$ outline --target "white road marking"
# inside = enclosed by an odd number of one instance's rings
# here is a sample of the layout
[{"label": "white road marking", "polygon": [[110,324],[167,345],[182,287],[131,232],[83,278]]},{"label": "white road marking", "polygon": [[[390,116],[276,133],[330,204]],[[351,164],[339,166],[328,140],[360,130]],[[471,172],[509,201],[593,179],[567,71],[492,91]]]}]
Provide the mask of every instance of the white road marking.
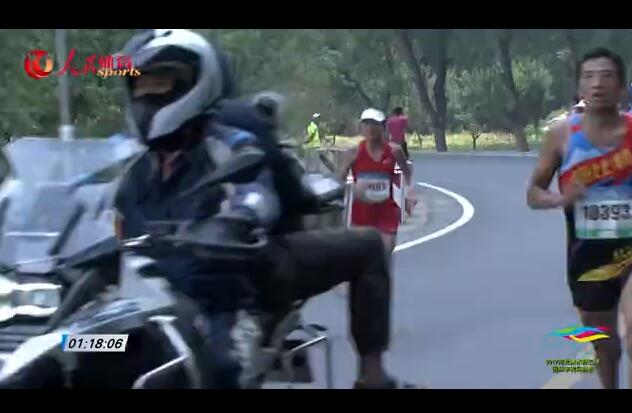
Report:
[{"label": "white road marking", "polygon": [[[435,232],[413,240],[397,245],[393,251],[394,253],[405,250],[435,239],[455,230],[470,221],[474,215],[475,209],[467,199],[460,195],[441,187],[436,186],[428,183],[421,182],[417,182],[418,185],[429,188],[443,193],[451,197],[457,201],[462,208],[462,215],[458,220]],[[337,287],[335,291],[340,297],[347,297],[347,284],[345,283]],[[425,216],[419,225],[423,225],[428,217]],[[426,210],[421,213],[425,214]],[[425,206],[421,207],[425,210]]]},{"label": "white road marking", "polygon": [[475,210],[471,203],[467,199],[460,195],[441,187],[422,182],[417,182],[418,185],[430,188],[443,193],[451,197],[457,201],[462,208],[462,215],[458,220],[435,232],[405,243],[398,245],[394,250],[394,252],[405,250],[445,235],[461,227],[469,222],[474,215]]}]

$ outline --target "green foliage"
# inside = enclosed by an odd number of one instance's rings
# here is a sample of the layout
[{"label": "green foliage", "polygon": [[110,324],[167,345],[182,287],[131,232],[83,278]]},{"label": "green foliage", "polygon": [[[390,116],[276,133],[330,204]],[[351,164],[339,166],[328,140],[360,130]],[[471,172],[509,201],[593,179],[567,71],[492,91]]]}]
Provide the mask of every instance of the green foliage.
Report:
[{"label": "green foliage", "polygon": [[514,77],[518,91],[520,95],[523,106],[521,108],[525,110],[527,120],[532,124],[536,124],[548,113],[552,110],[551,104],[553,100],[551,93],[551,88],[553,81],[553,76],[543,63],[534,58],[529,58],[514,61]]},{"label": "green foliage", "polygon": [[507,125],[502,114],[504,109],[505,93],[499,81],[497,68],[493,67],[487,69],[480,69],[464,70],[458,73],[452,72],[449,78],[448,88],[449,110],[452,129],[457,130],[462,129],[476,133],[494,130],[506,129]]},{"label": "green foliage", "polygon": [[[283,131],[296,139],[304,138],[306,125],[314,112],[320,112],[324,134],[351,135],[356,133],[358,115],[366,107],[373,106],[389,112],[394,106],[403,106],[408,113],[412,129],[426,135],[435,132],[429,107],[435,110],[444,93],[447,103],[445,129],[449,132],[475,136],[498,132],[504,135],[512,129],[510,114],[511,97],[499,66],[497,37],[500,32],[495,30],[453,29],[447,39],[441,29],[417,29],[408,31],[415,59],[426,87],[428,101],[422,102],[415,76],[398,46],[396,30],[344,29],[195,29],[229,52],[233,60],[240,94],[247,95],[263,90],[275,90],[285,95],[289,102]],[[574,93],[574,64],[588,49],[598,45],[610,46],[620,53],[628,64],[632,66],[632,35],[630,30],[600,29],[511,30],[509,43],[514,87],[519,101],[518,107],[527,125],[525,132],[531,140],[538,140],[548,114],[568,105]],[[4,135],[31,135],[56,136],[59,118],[56,76],[35,80],[24,74],[24,59],[28,51],[39,48],[53,53],[54,30],[50,29],[2,30],[0,34],[0,50],[5,64],[0,67],[0,126]],[[72,78],[72,113],[79,134],[83,136],[106,136],[124,128],[122,102],[122,79],[87,76]],[[131,29],[73,29],[68,31],[69,46],[76,48],[75,67],[82,67],[85,58],[92,54],[107,55],[120,49],[133,33]],[[447,76],[444,89],[437,86],[437,74],[445,65],[447,53]],[[64,63],[56,60],[55,69]]]}]

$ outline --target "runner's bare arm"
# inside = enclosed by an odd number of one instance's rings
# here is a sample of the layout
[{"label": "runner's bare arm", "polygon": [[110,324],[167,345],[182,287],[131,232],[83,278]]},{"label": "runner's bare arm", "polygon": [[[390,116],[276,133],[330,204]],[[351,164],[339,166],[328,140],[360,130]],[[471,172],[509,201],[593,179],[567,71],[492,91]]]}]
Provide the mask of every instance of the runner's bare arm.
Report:
[{"label": "runner's bare arm", "polygon": [[357,156],[358,151],[358,147],[356,146],[349,149],[342,153],[342,160],[340,168],[337,172],[338,177],[344,182],[346,182],[349,172]]},{"label": "runner's bare arm", "polygon": [[549,188],[555,174],[561,165],[562,159],[562,150],[568,125],[566,120],[555,125],[546,133],[544,145],[540,152],[537,163],[531,178],[527,192],[527,203],[530,208],[535,209],[551,209],[561,207],[564,203],[564,199],[562,195],[551,192]]},{"label": "runner's bare arm", "polygon": [[408,188],[412,188],[413,184],[412,183],[412,172],[411,168],[408,164],[406,157],[400,145],[392,143],[390,143],[393,151],[393,155],[402,172],[404,179],[405,184]]}]

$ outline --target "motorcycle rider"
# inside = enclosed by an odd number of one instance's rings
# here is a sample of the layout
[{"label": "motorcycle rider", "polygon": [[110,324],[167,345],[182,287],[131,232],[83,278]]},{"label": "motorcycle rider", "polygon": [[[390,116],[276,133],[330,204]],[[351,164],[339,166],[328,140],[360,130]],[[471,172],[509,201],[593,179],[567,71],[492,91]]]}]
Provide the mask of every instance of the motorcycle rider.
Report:
[{"label": "motorcycle rider", "polygon": [[[199,219],[218,213],[223,205],[250,218],[253,226],[269,228],[279,219],[278,184],[288,183],[277,176],[283,165],[272,148],[273,136],[269,134],[259,139],[236,124],[226,127],[218,122],[222,115],[209,111],[222,97],[225,72],[214,48],[200,36],[190,31],[173,29],[149,32],[135,36],[128,44],[124,54],[131,55],[142,76],[128,80],[130,119],[149,150],[137,170],[133,166],[123,180],[117,204],[122,220],[121,229],[125,238],[141,235],[148,220]],[[299,232],[271,237],[268,257],[273,267],[265,284],[259,287],[265,300],[279,307],[288,306],[296,299],[306,299],[327,291],[346,280],[351,282],[350,307],[352,332],[360,358],[357,388],[393,388],[398,384],[386,374],[382,364],[382,355],[388,345],[390,329],[390,275],[379,232],[369,229]],[[165,258],[157,263],[176,289],[202,303],[214,329],[207,330],[216,387],[239,387],[248,359],[235,353],[237,336],[234,332],[246,316],[238,309],[252,298],[252,292],[235,273],[220,278],[208,275],[217,269],[202,269],[193,261],[183,262]],[[254,143],[268,151],[268,166],[254,183],[240,186],[231,197],[221,188],[209,189],[194,202],[177,200],[176,194],[194,183],[196,178],[211,167],[201,140],[209,131],[215,136],[219,147],[233,147]],[[205,288],[198,286],[202,280],[211,280]],[[257,129],[261,125],[254,122],[250,129]],[[215,161],[222,161],[219,149]]]},{"label": "motorcycle rider", "polygon": [[[224,187],[218,186],[199,191],[193,197],[178,198],[183,191],[197,184],[198,180],[226,158],[230,152],[255,141],[254,135],[238,129],[224,127],[210,120],[207,111],[225,92],[219,55],[204,38],[189,30],[148,30],[133,37],[123,51],[131,57],[143,76],[127,79],[128,118],[135,133],[149,150],[131,167],[123,178],[117,195],[116,207],[121,219],[120,229],[123,239],[144,235],[152,221],[197,220],[217,214],[228,209],[233,214],[240,214],[255,226],[265,227],[274,222],[279,212],[277,197],[268,181],[270,175],[264,170],[256,181],[245,185],[235,185],[232,195],[227,198]],[[242,372],[246,367],[252,354],[236,351],[245,347],[234,337],[241,337],[240,329],[253,324],[244,309],[248,309],[254,298],[252,287],[237,269],[217,261],[212,269],[202,267],[198,259],[167,256],[156,261],[156,268],[165,275],[175,290],[192,299],[203,309],[209,322],[200,326],[203,337],[213,345],[204,346],[209,351],[201,356],[203,367],[213,369],[207,374],[214,387],[237,388],[244,386]],[[211,160],[207,151],[206,136],[214,136]],[[219,275],[210,278],[209,272]]]}]

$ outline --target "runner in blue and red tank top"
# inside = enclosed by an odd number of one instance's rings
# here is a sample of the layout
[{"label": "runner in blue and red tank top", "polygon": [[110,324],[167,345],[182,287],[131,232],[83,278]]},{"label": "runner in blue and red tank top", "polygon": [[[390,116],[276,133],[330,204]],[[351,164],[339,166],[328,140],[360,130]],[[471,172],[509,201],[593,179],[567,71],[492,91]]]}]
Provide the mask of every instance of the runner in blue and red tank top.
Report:
[{"label": "runner in blue and red tank top", "polygon": [[[574,303],[587,330],[579,335],[592,333],[587,329],[597,329],[606,336],[592,342],[599,362],[597,369],[604,388],[618,388],[618,368],[621,352],[621,345],[617,328],[617,318],[620,301],[626,327],[625,340],[628,357],[632,356],[632,284],[627,282],[632,264],[632,117],[620,111],[619,104],[626,90],[625,67],[621,57],[606,49],[601,48],[588,53],[578,65],[578,93],[587,100],[584,114],[575,114],[554,126],[548,133],[527,194],[529,206],[535,209],[563,208],[567,224],[567,277]],[[557,171],[562,194],[551,193],[548,188]],[[632,368],[629,373],[632,380]]]},{"label": "runner in blue and red tank top", "polygon": [[406,161],[406,157],[399,145],[388,142],[386,131],[386,118],[382,112],[374,109],[368,109],[363,112],[360,125],[361,133],[365,139],[356,147],[345,153],[345,159],[341,173],[341,178],[345,180],[350,168],[354,178],[354,198],[351,214],[351,224],[355,226],[372,227],[377,229],[382,235],[387,250],[390,254],[395,246],[396,236],[400,219],[400,210],[393,198],[393,183],[396,177],[394,165],[398,164],[401,168],[407,190],[406,205],[409,214],[415,202],[414,190],[412,184],[411,170]]}]

